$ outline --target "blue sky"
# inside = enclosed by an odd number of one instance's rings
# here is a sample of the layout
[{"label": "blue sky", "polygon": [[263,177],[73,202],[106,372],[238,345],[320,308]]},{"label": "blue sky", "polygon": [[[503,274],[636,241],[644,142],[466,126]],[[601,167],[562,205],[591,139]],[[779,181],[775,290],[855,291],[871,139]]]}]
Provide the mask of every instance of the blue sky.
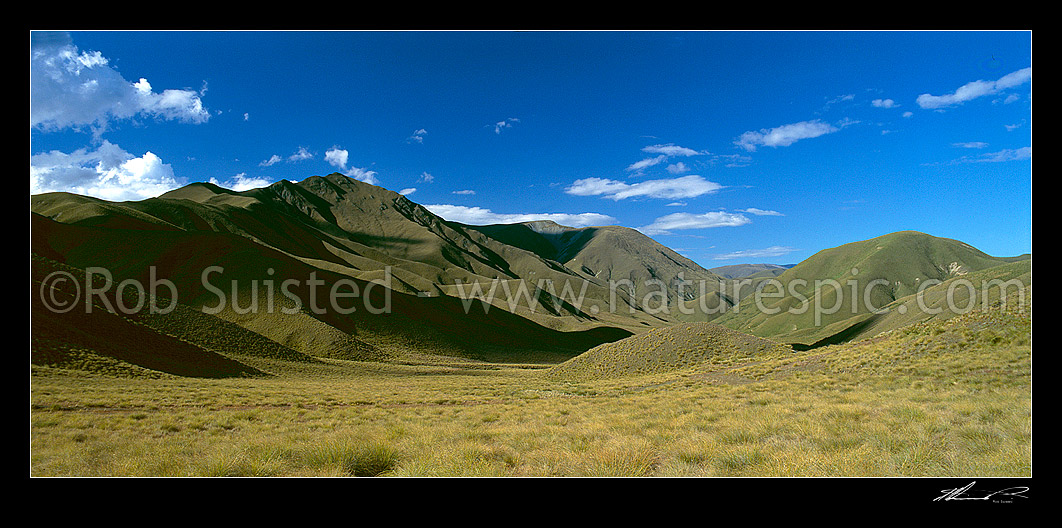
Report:
[{"label": "blue sky", "polygon": [[620,225],[636,228],[707,267],[747,262],[796,263],[823,249],[908,229],[963,241],[997,257],[1032,252],[1031,169],[1031,32],[624,31],[194,32],[113,32],[30,33],[30,192],[71,191],[114,200],[144,199],[191,182],[210,181],[238,190],[338,171],[401,193],[448,219],[472,224],[548,218],[567,225]]}]

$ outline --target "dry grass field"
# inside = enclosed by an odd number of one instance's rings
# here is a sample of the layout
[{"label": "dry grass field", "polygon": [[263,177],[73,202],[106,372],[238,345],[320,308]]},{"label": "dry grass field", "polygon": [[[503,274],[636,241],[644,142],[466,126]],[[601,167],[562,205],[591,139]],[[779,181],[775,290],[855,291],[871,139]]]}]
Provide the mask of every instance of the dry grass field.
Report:
[{"label": "dry grass field", "polygon": [[198,379],[165,375],[90,356],[52,366],[32,366],[30,398],[31,476],[530,476],[861,476],[1031,476],[1031,326],[1028,303],[1023,310],[976,311],[949,320],[918,324],[868,340],[799,352],[721,353],[694,367],[614,378],[568,380],[547,366],[494,364],[427,356],[400,364],[325,359],[316,364],[255,357],[237,358],[271,376],[221,379]]}]

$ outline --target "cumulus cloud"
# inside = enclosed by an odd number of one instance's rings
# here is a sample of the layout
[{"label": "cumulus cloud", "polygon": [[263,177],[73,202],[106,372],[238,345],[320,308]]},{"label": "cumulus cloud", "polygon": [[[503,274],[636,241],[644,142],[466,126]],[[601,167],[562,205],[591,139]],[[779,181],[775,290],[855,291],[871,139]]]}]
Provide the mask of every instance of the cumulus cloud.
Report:
[{"label": "cumulus cloud", "polygon": [[698,175],[690,175],[682,177],[667,179],[648,180],[631,184],[620,181],[593,177],[577,180],[564,191],[568,194],[579,196],[601,196],[615,200],[638,197],[672,199],[691,198],[716,192],[723,187],[719,184],[709,181]]},{"label": "cumulus cloud", "polygon": [[418,182],[422,182],[429,183],[433,182],[435,176],[425,171],[418,177]]},{"label": "cumulus cloud", "polygon": [[1031,66],[1008,74],[995,81],[989,81],[979,80],[970,82],[960,87],[953,93],[937,96],[926,93],[918,96],[916,101],[922,109],[937,109],[962,104],[966,102],[983,96],[995,94],[1007,89],[1015,87],[1031,81]]},{"label": "cumulus cloud", "polygon": [[669,164],[667,167],[667,171],[672,174],[680,174],[686,172],[690,170],[683,162],[678,162],[673,164]]},{"label": "cumulus cloud", "polygon": [[210,183],[238,192],[265,187],[271,184],[269,180],[258,177],[249,177],[244,173],[239,173],[229,180],[222,182],[214,178],[210,178]]},{"label": "cumulus cloud", "polygon": [[352,167],[348,170],[344,171],[345,175],[368,184],[375,185],[381,184],[376,176],[378,174],[374,171],[362,168]]},{"label": "cumulus cloud", "polygon": [[636,229],[647,235],[669,234],[675,230],[703,229],[721,227],[734,227],[744,225],[752,221],[744,215],[718,211],[701,214],[685,213],[675,213],[659,217],[650,224]]},{"label": "cumulus cloud", "polygon": [[[811,120],[788,124],[769,129],[762,129],[758,131],[748,131],[744,133],[733,143],[749,152],[755,151],[758,146],[778,147],[791,145],[800,140],[813,138],[839,131],[839,127],[817,120]],[[852,123],[847,121],[839,125],[842,127]]]},{"label": "cumulus cloud", "polygon": [[614,217],[597,213],[497,213],[485,208],[445,204],[434,204],[423,206],[435,214],[447,220],[472,225],[508,224],[544,220],[550,220],[562,225],[573,227],[580,227],[609,225],[617,223]]},{"label": "cumulus cloud", "polygon": [[31,34],[30,65],[30,127],[48,130],[92,126],[98,132],[106,128],[110,121],[145,116],[191,123],[203,123],[209,119],[211,113],[203,107],[200,93],[193,90],[171,89],[156,92],[144,77],[130,82],[109,65],[110,61],[98,51],[80,51],[67,33],[35,32]]},{"label": "cumulus cloud", "polygon": [[345,170],[348,160],[349,154],[347,150],[341,149],[336,146],[334,146],[325,153],[325,159],[329,164],[342,170]]},{"label": "cumulus cloud", "polygon": [[771,258],[778,257],[798,250],[797,249],[784,246],[772,246],[764,249],[754,249],[737,251],[729,253],[717,255],[712,259],[716,260],[749,259]]},{"label": "cumulus cloud", "polygon": [[898,105],[891,99],[875,99],[870,102],[874,107],[885,108],[892,108]]},{"label": "cumulus cloud", "polygon": [[105,140],[96,150],[79,149],[71,153],[55,151],[30,156],[30,194],[49,192],[69,192],[114,201],[140,200],[157,196],[180,186],[184,183],[176,178],[171,166],[162,162],[158,156],[149,151],[138,157]]}]

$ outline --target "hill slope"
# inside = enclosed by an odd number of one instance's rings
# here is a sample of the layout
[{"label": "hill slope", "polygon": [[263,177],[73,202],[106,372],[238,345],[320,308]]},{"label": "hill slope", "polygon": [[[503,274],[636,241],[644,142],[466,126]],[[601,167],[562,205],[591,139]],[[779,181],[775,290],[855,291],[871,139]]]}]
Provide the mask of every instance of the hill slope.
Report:
[{"label": "hill slope", "polygon": [[[396,193],[335,174],[294,183],[285,180],[260,189],[236,193],[207,183],[195,183],[149,200],[117,203],[60,192],[31,196],[32,253],[78,269],[101,265],[113,274],[115,283],[128,278],[147,284],[153,272],[177,285],[186,316],[218,304],[218,290],[233,299],[205,325],[226,322],[255,332],[295,353],[349,359],[379,359],[407,350],[517,361],[542,352],[553,361],[565,358],[601,343],[631,335],[628,329],[669,323],[668,318],[628,305],[633,296],[610,290],[609,278],[619,276],[636,280],[682,273],[685,265],[692,274],[708,273],[642,234],[621,228],[574,230],[557,226],[559,232],[572,231],[579,235],[562,246],[544,228],[529,232],[551,247],[534,247],[499,232],[528,226],[469,226],[446,221]],[[305,301],[315,292],[309,284],[311,276],[331,286],[341,283],[379,295],[385,282],[393,293],[390,314],[317,312]],[[291,279],[298,284],[293,293],[303,303],[297,314],[280,314],[264,306],[263,284],[275,288]],[[186,318],[156,318],[155,322],[193,335],[200,324]],[[607,262],[612,270],[630,266],[604,278],[585,272],[582,262]],[[615,234],[628,240],[625,252],[602,240]],[[499,294],[464,300],[476,285]],[[518,293],[521,286],[529,289],[524,296],[501,294],[507,287]],[[208,278],[202,273],[211,266],[219,270]],[[661,274],[658,260],[672,266]],[[385,299],[374,298],[375,307]]]},{"label": "hill slope", "polygon": [[[364,280],[382,279],[386,269],[393,278],[392,289],[410,294],[467,297],[478,287],[483,291],[526,288],[530,295],[481,296],[483,300],[555,329],[583,329],[587,323],[632,328],[667,323],[668,315],[640,304],[648,296],[659,305],[655,282],[647,291],[646,280],[660,280],[671,303],[677,298],[673,280],[682,273],[694,280],[715,275],[636,231],[618,227],[574,229],[535,223],[494,226],[471,226],[446,221],[402,195],[337,174],[309,177],[297,183],[283,180],[266,187],[237,193],[210,184],[195,183],[146,201],[115,203],[60,192],[31,197],[31,211],[66,224],[145,231],[217,232],[237,235],[300,260],[312,266]],[[611,281],[630,280],[634,287],[613,289]]]},{"label": "hill slope", "polygon": [[[866,332],[857,325],[869,326],[879,315],[874,313],[921,291],[939,291],[941,282],[975,276],[971,274],[1009,264],[1028,263],[1028,256],[1003,258],[990,256],[962,242],[911,231],[904,231],[821,251],[778,276],[763,282],[759,294],[744,297],[737,306],[714,320],[718,323],[734,329],[785,342],[809,345],[846,331],[853,337]],[[912,323],[922,310],[911,310],[907,320]],[[1014,268],[1005,268],[1000,272],[1011,277]]]},{"label": "hill slope", "polygon": [[554,379],[577,380],[601,379],[662,373],[692,367],[714,359],[746,358],[762,355],[778,356],[791,353],[793,349],[768,340],[745,334],[711,323],[682,323],[668,327],[655,329],[617,341],[603,344],[550,369],[547,375]]}]

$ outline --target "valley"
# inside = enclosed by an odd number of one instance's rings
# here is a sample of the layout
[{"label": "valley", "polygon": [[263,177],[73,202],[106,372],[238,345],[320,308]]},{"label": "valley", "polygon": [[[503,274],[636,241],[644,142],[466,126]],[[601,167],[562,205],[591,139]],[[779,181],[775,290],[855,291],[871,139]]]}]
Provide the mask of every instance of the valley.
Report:
[{"label": "valley", "polygon": [[476,226],[447,221],[398,193],[335,173],[238,192],[198,182],[143,201],[114,202],[67,193],[31,195],[31,354],[30,369],[31,475],[46,476],[1031,476],[1031,256],[993,257],[958,241],[907,230],[824,250],[795,265],[746,265],[708,270],[634,229],[612,226],[572,228],[546,221]]}]

